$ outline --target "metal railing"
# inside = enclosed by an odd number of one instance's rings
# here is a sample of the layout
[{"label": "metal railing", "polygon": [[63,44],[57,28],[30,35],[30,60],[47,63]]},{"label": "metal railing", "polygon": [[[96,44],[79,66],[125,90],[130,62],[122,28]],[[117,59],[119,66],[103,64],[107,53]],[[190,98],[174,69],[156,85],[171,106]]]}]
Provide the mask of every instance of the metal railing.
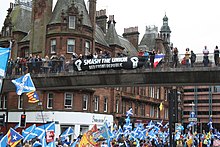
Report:
[{"label": "metal railing", "polygon": [[[73,65],[73,61],[68,60],[66,61],[54,60],[51,60],[47,61],[43,61],[32,63],[28,62],[24,64],[21,64],[17,66],[16,65],[14,61],[13,64],[9,64],[8,67],[7,72],[7,76],[16,75],[23,75],[26,73],[37,74],[41,74],[56,73],[67,72],[69,73],[74,72]],[[193,68],[202,67],[204,66],[203,61],[203,54],[201,53],[197,54],[196,55],[196,60]],[[178,54],[178,64],[176,68],[184,68],[188,67],[190,68],[192,66],[187,66],[183,64],[182,65],[182,60],[184,60],[185,54]],[[211,52],[208,57],[209,57],[209,62],[208,66],[211,67],[219,67],[215,65],[214,56],[213,52],[212,54]],[[146,67],[144,64],[143,68],[152,68],[149,66],[150,62],[149,58],[148,56],[148,60],[145,61]],[[164,58],[156,68],[159,68],[164,67],[165,61],[164,63]],[[171,60],[168,66],[171,68],[173,68],[173,61]],[[44,63],[48,62],[47,63],[47,64]]]}]

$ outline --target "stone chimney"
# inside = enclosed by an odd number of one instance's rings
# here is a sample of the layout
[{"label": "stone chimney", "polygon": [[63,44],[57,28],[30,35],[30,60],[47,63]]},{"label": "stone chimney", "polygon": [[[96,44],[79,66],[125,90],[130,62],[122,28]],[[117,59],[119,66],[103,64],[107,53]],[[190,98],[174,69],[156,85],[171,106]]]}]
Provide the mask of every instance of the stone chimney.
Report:
[{"label": "stone chimney", "polygon": [[95,28],[96,22],[96,1],[98,0],[89,0],[89,15],[92,25],[93,28]]},{"label": "stone chimney", "polygon": [[127,39],[129,40],[127,41],[129,41],[133,44],[136,49],[138,48],[139,39],[139,35],[140,33],[138,31],[138,27],[136,26],[137,27],[133,27],[125,28],[124,30],[123,37]]},{"label": "stone chimney", "polygon": [[116,23],[114,19],[114,15],[109,15],[108,28],[109,28],[111,23],[115,24],[114,25],[114,27]]},{"label": "stone chimney", "polygon": [[106,9],[102,10],[96,11],[96,24],[101,28],[104,33],[106,33],[107,19],[108,17],[106,15]]},{"label": "stone chimney", "polygon": [[32,21],[30,45],[30,52],[34,54],[39,53],[37,54],[41,54],[41,56],[45,56],[45,52],[46,36],[46,28],[48,23],[51,18],[52,14],[53,0],[33,0],[32,7]]},{"label": "stone chimney", "polygon": [[163,44],[163,40],[158,32],[157,38],[155,40],[155,46],[156,52],[159,52],[165,54],[166,52],[166,51]]}]

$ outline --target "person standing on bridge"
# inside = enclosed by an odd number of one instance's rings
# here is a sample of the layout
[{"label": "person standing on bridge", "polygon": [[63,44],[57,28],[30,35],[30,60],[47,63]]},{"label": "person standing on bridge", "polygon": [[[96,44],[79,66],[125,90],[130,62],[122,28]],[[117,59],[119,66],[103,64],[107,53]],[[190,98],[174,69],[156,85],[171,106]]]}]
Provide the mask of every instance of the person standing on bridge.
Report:
[{"label": "person standing on bridge", "polygon": [[173,51],[173,58],[172,56],[173,62],[173,67],[176,68],[177,68],[178,60],[178,50],[176,46]]},{"label": "person standing on bridge", "polygon": [[191,51],[191,58],[190,56],[191,63],[191,67],[193,67],[196,60],[196,55],[193,51],[192,49]]},{"label": "person standing on bridge", "polygon": [[190,55],[189,48],[186,48],[185,57],[186,63],[186,67],[189,67],[190,63],[189,64],[190,60]]},{"label": "person standing on bridge", "polygon": [[151,68],[154,68],[154,64],[155,54],[156,54],[154,48],[150,53],[149,51],[150,60],[150,64]]},{"label": "person standing on bridge", "polygon": [[214,55],[215,65],[218,66],[219,62],[219,50],[217,45],[214,50]]},{"label": "person standing on bridge", "polygon": [[209,49],[208,51],[207,46],[205,46],[203,50],[203,63],[205,67],[207,67],[209,62],[209,55],[208,57],[209,53]]}]

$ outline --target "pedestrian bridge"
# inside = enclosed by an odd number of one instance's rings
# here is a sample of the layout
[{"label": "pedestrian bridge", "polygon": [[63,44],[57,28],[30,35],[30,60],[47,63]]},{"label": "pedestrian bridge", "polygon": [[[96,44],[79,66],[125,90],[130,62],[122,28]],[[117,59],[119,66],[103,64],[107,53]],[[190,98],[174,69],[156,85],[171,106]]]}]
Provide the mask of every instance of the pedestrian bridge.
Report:
[{"label": "pedestrian bridge", "polygon": [[[70,72],[53,73],[32,75],[32,79],[35,85],[38,90],[60,90],[80,88],[112,87],[139,86],[152,86],[156,85],[161,86],[182,86],[205,85],[220,85],[220,67],[203,67],[185,68],[187,67],[181,68],[174,68],[166,67],[168,68],[144,69],[122,70],[112,70],[112,69],[92,71]],[[3,86],[3,91],[7,92],[8,91],[14,91],[16,87],[12,84],[11,79],[17,78],[15,77],[5,78]]]}]

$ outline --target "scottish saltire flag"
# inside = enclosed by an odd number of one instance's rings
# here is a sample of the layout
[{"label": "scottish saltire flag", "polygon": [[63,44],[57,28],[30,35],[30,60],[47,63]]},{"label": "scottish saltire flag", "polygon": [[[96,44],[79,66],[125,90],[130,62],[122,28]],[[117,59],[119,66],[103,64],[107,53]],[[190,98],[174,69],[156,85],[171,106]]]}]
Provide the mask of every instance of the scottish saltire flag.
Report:
[{"label": "scottish saltire flag", "polygon": [[30,75],[30,73],[27,74],[17,79],[11,81],[15,84],[16,88],[16,92],[18,95],[22,95],[20,94],[32,91],[35,91],[36,89]]},{"label": "scottish saltire flag", "polygon": [[8,143],[10,146],[11,147],[15,147],[21,140],[22,138],[23,140],[23,136],[21,135],[12,128],[10,128],[10,129],[6,135],[7,135],[8,139]]},{"label": "scottish saltire flag", "polygon": [[67,137],[74,134],[74,129],[73,131],[72,127],[68,127],[60,136],[61,140],[65,140],[66,138]]},{"label": "scottish saltire flag", "polygon": [[169,122],[165,124],[163,128],[168,128],[169,124]]},{"label": "scottish saltire flag", "polygon": [[55,123],[54,122],[47,124],[39,126],[38,128],[37,126],[33,132],[33,133],[37,135],[34,137],[37,137],[42,140],[44,138],[45,138],[47,130],[48,131],[54,131],[55,133]]},{"label": "scottish saltire flag", "polygon": [[1,77],[5,77],[5,75],[7,67],[8,59],[10,54],[10,50],[12,49],[8,48],[1,48],[0,46],[0,75]]},{"label": "scottish saltire flag", "polygon": [[156,67],[164,57],[166,55],[162,54],[156,54],[155,56],[154,63],[154,67]]},{"label": "scottish saltire flag", "polygon": [[159,127],[163,127],[163,120],[161,120],[161,121],[156,123],[157,126]]},{"label": "scottish saltire flag", "polygon": [[32,138],[36,137],[36,134],[33,133],[36,127],[36,124],[35,124],[31,126],[22,131],[22,136],[24,137],[23,142],[24,143],[27,141],[31,140]]},{"label": "scottish saltire flag", "polygon": [[150,129],[154,127],[155,125],[152,120],[151,120],[146,127],[146,129]]},{"label": "scottish saltire flag", "polygon": [[29,92],[26,94],[28,98],[28,102],[31,103],[35,103],[39,102],[39,97],[36,91],[33,91]]},{"label": "scottish saltire flag", "polygon": [[126,113],[127,118],[128,116],[132,116],[133,115],[133,111],[131,107]]}]

